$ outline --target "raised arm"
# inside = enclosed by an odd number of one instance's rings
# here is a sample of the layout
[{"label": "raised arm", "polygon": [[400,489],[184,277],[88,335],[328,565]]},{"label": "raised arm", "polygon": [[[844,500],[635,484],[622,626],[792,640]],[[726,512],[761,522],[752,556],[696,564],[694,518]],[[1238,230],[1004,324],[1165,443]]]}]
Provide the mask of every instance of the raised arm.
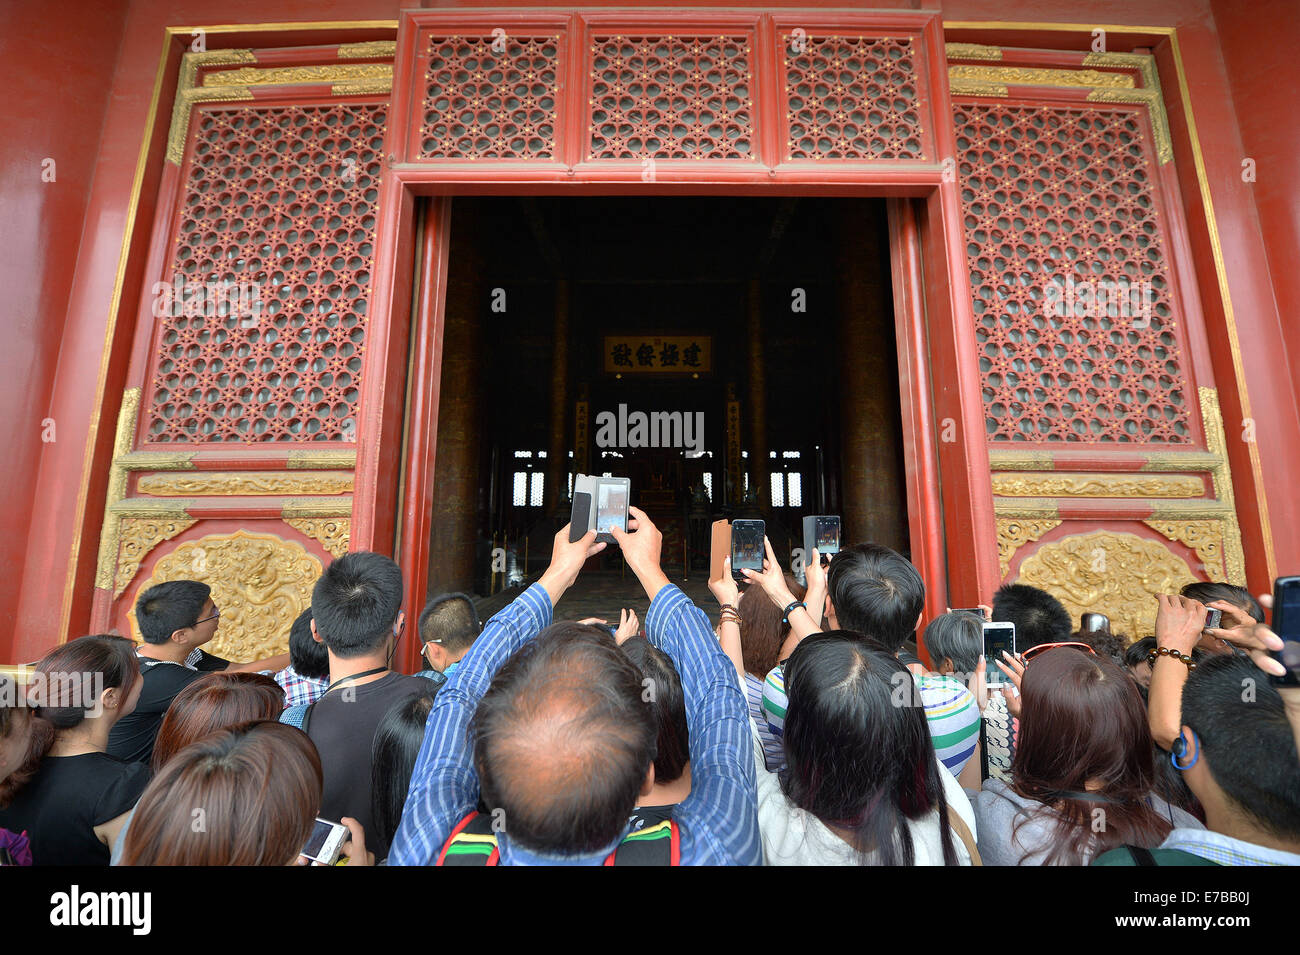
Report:
[{"label": "raised arm", "polygon": [[539,580],[489,621],[435,700],[431,710],[400,823],[388,858],[391,865],[431,865],[454,827],[477,806],[480,785],[474,767],[468,729],[478,703],[501,666],[517,650],[550,624],[554,606],[575,579],[586,559],[603,549],[605,544],[594,544],[594,530],[578,542],[569,543],[567,525],[555,537],[551,564]]},{"label": "raised arm", "polygon": [[682,860],[689,864],[761,865],[762,854],[758,831],[755,782],[747,703],[732,663],[714,638],[707,616],[664,576],[659,566],[661,535],[642,511],[632,508],[635,532],[614,531],[628,565],[638,577],[652,601],[645,622],[648,639],[672,658],[682,681],[690,739],[692,787],[690,796],[673,811],[682,829]]}]

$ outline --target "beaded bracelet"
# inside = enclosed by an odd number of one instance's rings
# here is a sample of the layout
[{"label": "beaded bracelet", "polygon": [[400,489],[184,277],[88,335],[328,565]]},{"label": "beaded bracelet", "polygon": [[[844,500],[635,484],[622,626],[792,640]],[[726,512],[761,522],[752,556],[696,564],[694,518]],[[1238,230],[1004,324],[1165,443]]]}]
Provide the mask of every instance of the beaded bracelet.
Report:
[{"label": "beaded bracelet", "polygon": [[1197,664],[1193,660],[1191,656],[1170,648],[1160,647],[1151,651],[1148,655],[1147,661],[1152,667],[1159,656],[1168,656],[1181,662],[1187,666],[1189,671],[1196,669]]},{"label": "beaded bracelet", "polygon": [[719,623],[724,624],[730,622],[739,627],[741,624],[741,618],[737,611],[728,606],[724,606],[721,611]]},{"label": "beaded bracelet", "polygon": [[801,607],[806,609],[806,604],[801,601],[794,601],[784,608],[782,624],[789,624],[789,615],[793,610]]}]

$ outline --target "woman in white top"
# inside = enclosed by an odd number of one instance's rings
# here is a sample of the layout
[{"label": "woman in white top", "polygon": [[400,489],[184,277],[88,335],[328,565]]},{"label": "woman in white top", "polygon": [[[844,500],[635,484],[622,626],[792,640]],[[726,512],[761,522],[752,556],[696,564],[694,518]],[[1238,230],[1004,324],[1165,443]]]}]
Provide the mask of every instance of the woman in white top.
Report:
[{"label": "woman in white top", "polygon": [[766,772],[761,745],[755,740],[759,826],[767,865],[970,865],[975,821],[969,801],[954,779],[938,763],[922,705],[916,700],[911,675],[896,658],[867,644],[860,636],[844,631],[833,631],[804,638],[785,665],[785,683],[789,701],[783,737],[788,769],[779,776]]}]

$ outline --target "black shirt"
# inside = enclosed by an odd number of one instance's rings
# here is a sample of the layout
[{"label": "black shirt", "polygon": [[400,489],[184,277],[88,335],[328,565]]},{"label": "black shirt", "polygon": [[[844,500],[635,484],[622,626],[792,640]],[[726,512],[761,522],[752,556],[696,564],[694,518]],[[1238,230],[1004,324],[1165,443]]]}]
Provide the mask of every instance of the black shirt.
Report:
[{"label": "black shirt", "polygon": [[321,697],[313,706],[308,718],[307,731],[320,755],[324,778],[321,817],[336,822],[346,816],[356,819],[364,829],[367,849],[378,859],[385,858],[389,848],[376,831],[371,810],[373,743],[376,729],[390,708],[434,690],[427,679],[390,672],[377,681],[355,687],[345,684]]},{"label": "black shirt", "polygon": [[119,720],[111,730],[107,750],[108,754],[129,762],[150,762],[156,740],[163,718],[173,699],[189,684],[205,675],[176,663],[150,661],[142,656],[140,660],[143,682],[140,696],[133,712]]},{"label": "black shirt", "polygon": [[93,831],[94,827],[115,819],[133,808],[150,780],[150,769],[144,765],[122,761],[103,753],[92,753],[75,756],[43,758],[35,777],[19,791],[7,808],[0,811],[0,827],[15,833],[28,832],[35,865],[86,865],[109,866],[110,847],[100,842]]}]

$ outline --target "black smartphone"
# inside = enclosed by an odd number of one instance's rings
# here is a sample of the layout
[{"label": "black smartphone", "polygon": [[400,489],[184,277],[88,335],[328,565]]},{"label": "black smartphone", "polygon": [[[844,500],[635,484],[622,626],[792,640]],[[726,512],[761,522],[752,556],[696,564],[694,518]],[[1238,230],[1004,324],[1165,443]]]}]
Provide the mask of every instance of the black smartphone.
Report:
[{"label": "black smartphone", "polygon": [[1285,676],[1270,676],[1274,686],[1300,687],[1300,576],[1276,578],[1274,587],[1271,629],[1285,642],[1283,648],[1271,654],[1288,670]]},{"label": "black smartphone", "polygon": [[811,515],[803,518],[804,560],[811,560],[811,550],[816,548],[823,563],[828,562],[830,558],[839,552],[841,544],[841,518],[837,515]]},{"label": "black smartphone", "polygon": [[747,569],[761,573],[763,569],[764,555],[765,522],[761,520],[734,520],[731,526],[731,566],[733,578],[742,584],[747,581],[741,571]]},{"label": "black smartphone", "polygon": [[997,662],[1006,662],[1001,655],[1003,651],[1015,656],[1015,625],[1010,622],[984,622],[983,627],[983,646],[986,663],[986,684],[989,689],[1003,687],[1011,683],[1002,670],[996,666]]}]

